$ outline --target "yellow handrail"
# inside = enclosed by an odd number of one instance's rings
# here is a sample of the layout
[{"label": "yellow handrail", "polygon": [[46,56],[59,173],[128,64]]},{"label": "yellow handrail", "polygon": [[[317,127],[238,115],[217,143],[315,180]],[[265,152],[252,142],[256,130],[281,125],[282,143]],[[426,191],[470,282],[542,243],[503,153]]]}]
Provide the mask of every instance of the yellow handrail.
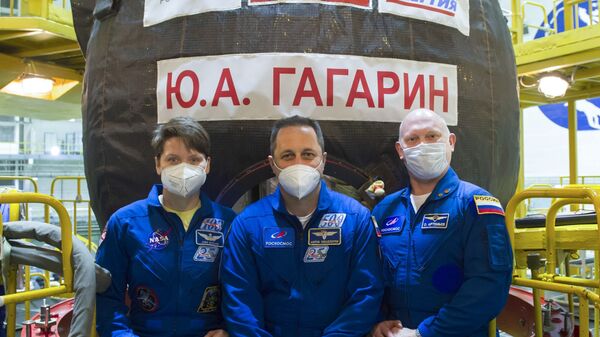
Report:
[{"label": "yellow handrail", "polygon": [[515,226],[515,212],[518,205],[520,203],[526,199],[535,198],[589,198],[595,206],[595,208],[600,210],[600,197],[595,189],[587,188],[530,188],[522,191],[514,195],[510,200],[506,208],[506,224],[511,242],[514,248]]},{"label": "yellow handrail", "polygon": [[34,193],[38,193],[39,189],[38,190],[38,185],[36,179],[31,177],[25,176],[0,176],[0,180],[4,181],[17,180],[28,181],[32,183],[33,187],[33,191]]},{"label": "yellow handrail", "polygon": [[[32,183],[34,193],[38,193],[39,190],[36,178],[25,176],[0,176],[0,181],[11,181],[13,180],[28,181]],[[28,291],[30,290],[30,266],[25,266],[25,290]],[[30,305],[31,307],[30,301],[25,301],[25,320],[30,319],[30,311],[31,313]],[[25,220],[29,220],[29,203],[25,203]],[[47,271],[44,276],[45,280],[49,278],[49,274]],[[45,288],[49,286],[47,282],[45,284]]]},{"label": "yellow handrail", "polygon": [[[579,331],[589,331],[589,314],[588,309],[590,300],[592,302],[595,308],[600,308],[600,296],[582,287],[570,285],[552,283],[536,280],[527,279],[519,277],[514,277],[512,282],[514,285],[528,287],[534,289],[540,289],[576,295],[579,297]],[[542,323],[536,321],[536,336],[542,336],[543,334],[538,331],[538,326],[540,331],[542,328]]]},{"label": "yellow handrail", "polygon": [[[534,188],[525,190],[518,193],[508,202],[506,213],[506,224],[513,247],[515,247],[515,214],[518,204],[526,199],[535,198],[561,198],[554,201],[548,211],[545,226],[546,232],[545,249],[548,263],[546,268],[551,272],[538,275],[537,270],[532,270],[532,278],[537,280],[528,280],[515,276],[515,280],[540,282],[542,286],[532,287],[534,291],[535,328],[536,336],[542,336],[542,326],[541,307],[539,303],[539,289],[556,290],[561,289],[571,297],[575,292],[574,287],[579,287],[577,291],[580,296],[580,331],[588,331],[589,323],[589,314],[587,310],[587,300],[583,299],[590,292],[581,287],[585,286],[595,288],[597,293],[600,293],[600,274],[596,271],[594,280],[584,280],[555,275],[556,269],[556,218],[559,210],[567,204],[593,204],[596,211],[596,222],[600,225],[600,194],[591,187],[570,186],[563,188]],[[592,294],[595,299],[595,308],[594,316],[597,322],[600,318],[600,312],[598,308],[598,294]],[[599,225],[595,230],[600,241],[600,235]],[[518,285],[524,285],[517,282],[512,283]],[[595,327],[596,334],[599,328]],[[587,293],[579,291],[584,289]],[[598,258],[598,252],[595,257]],[[517,272],[515,267],[515,275]]]},{"label": "yellow handrail", "polygon": [[[0,194],[0,203],[41,203],[53,208],[58,213],[61,230],[61,241],[63,284],[57,287],[34,290],[16,293],[16,266],[11,267],[9,279],[7,285],[7,295],[0,296],[0,300],[7,308],[7,332],[9,337],[14,336],[16,325],[16,303],[36,299],[73,292],[73,272],[71,263],[72,247],[72,234],[70,218],[64,206],[56,199],[47,195],[37,193],[23,192],[11,193]],[[3,236],[3,225],[0,217],[0,240]]]},{"label": "yellow handrail", "polygon": [[[92,251],[92,215],[90,203],[90,200],[84,200],[82,197],[82,189],[81,185],[82,181],[86,180],[86,176],[57,176],[52,180],[50,188],[50,195],[54,197],[55,195],[55,191],[56,183],[60,181],[61,183],[65,181],[76,181],[76,199],[58,199],[65,204],[66,202],[73,203],[73,231],[77,234],[77,204],[87,202],[88,206],[87,238],[88,250]],[[46,206],[45,211],[45,220],[48,224],[50,220],[49,210]]]},{"label": "yellow handrail", "polygon": [[535,2],[530,1],[526,1],[522,3],[521,8],[521,13],[523,13],[523,18],[524,16],[525,10],[525,6],[528,5],[535,7],[540,8],[542,11],[544,26],[540,26],[529,24],[524,24],[525,26],[534,28],[546,31],[550,33],[551,34],[556,33],[556,29],[549,26],[546,9],[543,5]]}]

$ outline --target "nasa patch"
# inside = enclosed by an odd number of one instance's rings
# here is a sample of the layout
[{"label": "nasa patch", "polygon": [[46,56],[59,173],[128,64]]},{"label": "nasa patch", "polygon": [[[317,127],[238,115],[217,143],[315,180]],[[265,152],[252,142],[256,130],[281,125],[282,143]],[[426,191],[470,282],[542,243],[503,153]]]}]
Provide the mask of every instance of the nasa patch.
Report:
[{"label": "nasa patch", "polygon": [[194,255],[193,260],[199,262],[214,262],[219,252],[219,247],[207,245],[199,245]]},{"label": "nasa patch", "polygon": [[222,232],[224,223],[224,220],[217,218],[205,218],[202,222],[199,229],[204,230]]},{"label": "nasa patch", "polygon": [[315,263],[324,262],[327,256],[328,250],[329,250],[329,246],[309,246],[306,251],[304,258],[304,262],[307,263]]},{"label": "nasa patch", "polygon": [[148,241],[148,246],[150,250],[161,250],[167,247],[169,243],[169,238],[168,236],[171,230],[170,229],[166,231],[157,230],[155,231],[149,236]]},{"label": "nasa patch", "polygon": [[402,231],[404,227],[404,217],[398,216],[393,216],[386,218],[383,225],[380,230],[382,235],[402,232]]},{"label": "nasa patch", "polygon": [[196,233],[196,245],[208,245],[216,247],[223,247],[224,241],[224,236],[222,232],[207,230],[203,230],[197,229],[195,233]]},{"label": "nasa patch", "polygon": [[198,312],[202,313],[213,312],[217,310],[218,308],[220,297],[220,290],[218,286],[210,286],[205,288],[201,303],[197,310]]},{"label": "nasa patch", "polygon": [[136,302],[144,312],[153,312],[158,309],[159,301],[157,296],[153,289],[145,286],[138,286],[135,290],[135,298]]},{"label": "nasa patch", "polygon": [[326,213],[328,214],[324,214],[320,221],[318,225],[319,228],[341,228],[344,222],[346,217],[346,213]]},{"label": "nasa patch", "polygon": [[341,245],[342,238],[341,235],[341,228],[310,228],[309,231],[309,245],[313,246],[314,245]]},{"label": "nasa patch", "polygon": [[421,229],[446,229],[448,225],[449,217],[449,213],[444,213],[440,214],[424,214],[422,222]]},{"label": "nasa patch", "polygon": [[293,228],[285,227],[267,227],[263,229],[263,242],[264,248],[293,248],[295,244],[295,231]]}]

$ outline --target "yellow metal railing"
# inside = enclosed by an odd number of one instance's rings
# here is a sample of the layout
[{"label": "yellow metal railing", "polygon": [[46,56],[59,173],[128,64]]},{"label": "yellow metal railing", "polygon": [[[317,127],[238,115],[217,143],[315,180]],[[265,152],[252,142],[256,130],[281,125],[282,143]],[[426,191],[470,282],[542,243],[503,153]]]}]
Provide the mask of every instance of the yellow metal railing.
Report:
[{"label": "yellow metal railing", "polygon": [[[515,240],[515,214],[518,204],[527,199],[536,198],[550,198],[554,200],[547,213],[545,227],[545,238],[543,247],[538,247],[545,252],[547,259],[546,272],[541,274],[536,270],[532,270],[532,280],[521,277],[518,269],[522,267],[517,263],[515,267],[515,273],[513,284],[533,288],[535,319],[535,330],[536,336],[543,336],[543,327],[540,300],[540,290],[551,290],[568,294],[570,313],[574,313],[573,294],[580,298],[580,331],[589,331],[589,315],[588,311],[589,301],[593,302],[595,308],[594,315],[595,322],[600,322],[600,255],[596,247],[595,254],[595,268],[594,279],[580,279],[556,274],[557,260],[557,249],[556,220],[559,210],[563,207],[570,204],[593,204],[596,211],[596,224],[594,232],[597,247],[600,242],[600,232],[598,224],[600,224],[600,193],[596,189],[588,187],[576,187],[570,186],[563,188],[532,188],[519,192],[509,201],[506,211],[506,223],[512,245],[515,250],[515,258],[517,258],[517,251],[519,246]],[[594,329],[594,335],[598,337],[599,327],[596,323]],[[595,288],[595,293],[584,288]]]},{"label": "yellow metal railing", "polygon": [[[87,179],[83,176],[59,176],[52,179],[50,190],[50,195],[55,197],[57,183],[59,182],[63,183],[67,181],[75,181],[76,185],[76,195],[74,199],[68,199],[58,198],[63,204],[68,203],[72,203],[73,207],[72,217],[73,231],[74,233],[78,233],[77,228],[78,224],[77,215],[77,205],[83,203],[87,203],[87,240],[86,242],[89,250],[93,251],[92,238],[92,211],[89,199],[83,199],[82,194],[82,183]],[[49,207],[46,206],[45,211],[45,222],[50,224],[50,216]]]},{"label": "yellow metal railing", "polygon": [[[577,179],[577,183],[582,185],[591,184],[593,184],[589,182],[591,179],[596,180],[600,183],[600,176],[596,175],[590,175],[586,176],[578,176]],[[559,179],[559,184],[562,185],[566,185],[570,183],[569,181],[570,177],[568,176],[560,176]],[[586,184],[586,180],[588,181]]]},{"label": "yellow metal railing", "polygon": [[556,26],[552,27],[549,26],[548,18],[546,9],[542,4],[530,1],[525,1],[521,6],[521,13],[523,13],[523,17],[524,17],[525,9],[526,5],[540,9],[542,11],[543,19],[543,25],[541,26],[536,25],[532,24],[523,24],[524,26],[529,28],[533,28],[545,31],[550,34],[552,34],[556,33]]},{"label": "yellow metal railing", "polygon": [[[72,234],[70,218],[64,206],[56,199],[49,196],[37,193],[19,192],[21,193],[12,193],[0,194],[0,203],[41,203],[53,208],[58,213],[61,230],[61,244],[63,281],[61,285],[57,287],[26,291],[17,293],[16,286],[17,266],[11,266],[6,289],[7,294],[0,297],[0,301],[6,305],[7,309],[7,337],[14,337],[16,329],[16,303],[58,295],[73,292],[73,272],[71,263],[72,247]],[[2,221],[0,218],[0,240],[3,235],[3,228]]]},{"label": "yellow metal railing", "polygon": [[[39,192],[37,181],[35,178],[24,176],[0,176],[0,181],[27,181],[31,183],[34,194]],[[32,275],[30,271],[30,266],[24,266],[24,281],[25,291],[31,290],[31,285],[30,283]],[[25,320],[29,320],[31,315],[31,301],[25,301]],[[45,270],[43,277],[45,280],[44,286],[45,288],[49,287],[49,272]],[[25,207],[25,213],[24,211],[25,220],[29,220],[29,203],[24,203]]]},{"label": "yellow metal railing", "polygon": [[[591,301],[597,311],[600,306],[600,297],[596,294],[582,287],[578,286],[548,282],[546,281],[535,280],[518,277],[514,277],[513,282],[514,285],[537,289],[553,291],[578,296],[579,300],[579,326],[580,336],[587,336],[587,331],[589,331],[589,313],[588,308]],[[535,326],[535,336],[538,337],[544,336],[543,329],[543,325],[541,311],[541,307],[539,304],[534,308],[536,309]]]},{"label": "yellow metal railing", "polygon": [[[554,0],[552,3],[552,17],[555,23],[551,25],[548,20],[548,11],[542,2],[515,0],[511,0],[511,19],[512,23],[510,29],[513,39],[513,44],[518,44],[523,43],[523,30],[527,27],[542,30],[550,34],[554,34],[558,33],[558,28],[556,24],[559,13],[557,8],[560,3],[563,3],[564,29],[566,31],[580,28],[582,24],[578,11],[580,3],[587,3],[587,11],[589,18],[585,23],[589,26],[598,24],[599,18],[599,12],[593,10],[593,0]],[[541,10],[543,17],[543,25],[541,26],[529,23],[525,23],[527,14],[532,12],[526,10],[526,7],[533,7]]]},{"label": "yellow metal railing", "polygon": [[[34,194],[39,192],[37,181],[35,178],[24,176],[0,176],[0,181],[27,181],[31,183],[33,190]],[[29,220],[29,204],[25,202],[25,211],[24,215],[26,220]]]}]

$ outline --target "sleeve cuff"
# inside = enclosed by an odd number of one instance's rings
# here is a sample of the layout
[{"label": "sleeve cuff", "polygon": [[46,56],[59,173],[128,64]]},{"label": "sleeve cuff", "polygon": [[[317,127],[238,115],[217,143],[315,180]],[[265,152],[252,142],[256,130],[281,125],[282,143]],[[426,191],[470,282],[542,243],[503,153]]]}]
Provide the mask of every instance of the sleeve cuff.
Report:
[{"label": "sleeve cuff", "polygon": [[433,320],[434,316],[430,316],[421,322],[418,326],[416,330],[417,332],[417,337],[435,337],[435,335],[433,331],[427,326],[430,325],[432,320]]}]

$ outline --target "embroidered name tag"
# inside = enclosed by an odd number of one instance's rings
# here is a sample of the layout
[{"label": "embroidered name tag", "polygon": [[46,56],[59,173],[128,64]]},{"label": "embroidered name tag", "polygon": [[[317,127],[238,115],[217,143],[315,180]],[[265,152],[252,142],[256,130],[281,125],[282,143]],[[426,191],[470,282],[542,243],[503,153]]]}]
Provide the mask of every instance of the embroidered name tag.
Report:
[{"label": "embroidered name tag", "polygon": [[422,222],[421,229],[446,229],[448,225],[449,217],[449,213],[444,213],[440,214],[424,214]]},{"label": "embroidered name tag", "polygon": [[340,245],[342,240],[341,233],[341,228],[313,228],[309,230],[309,245]]},{"label": "embroidered name tag", "polygon": [[196,233],[196,245],[208,245],[218,247],[223,247],[224,241],[224,237],[222,232],[207,230],[202,230],[198,229],[195,233]]}]

